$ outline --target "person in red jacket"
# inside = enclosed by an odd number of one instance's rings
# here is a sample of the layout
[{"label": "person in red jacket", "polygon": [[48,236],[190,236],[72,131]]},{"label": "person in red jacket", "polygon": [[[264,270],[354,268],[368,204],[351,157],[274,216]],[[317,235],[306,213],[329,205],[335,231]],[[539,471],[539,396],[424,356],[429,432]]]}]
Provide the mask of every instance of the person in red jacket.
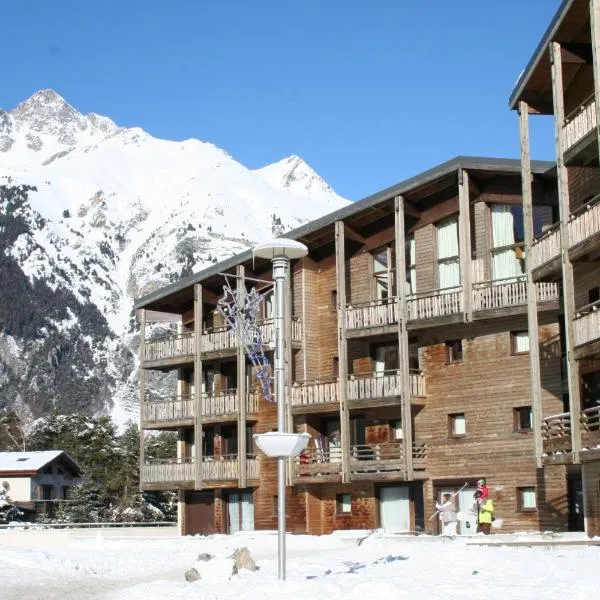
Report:
[{"label": "person in red jacket", "polygon": [[[480,505],[486,501],[489,497],[489,490],[486,483],[485,479],[479,479],[477,482],[476,493],[477,495],[475,496],[477,505]],[[481,494],[477,494],[478,491]]]}]

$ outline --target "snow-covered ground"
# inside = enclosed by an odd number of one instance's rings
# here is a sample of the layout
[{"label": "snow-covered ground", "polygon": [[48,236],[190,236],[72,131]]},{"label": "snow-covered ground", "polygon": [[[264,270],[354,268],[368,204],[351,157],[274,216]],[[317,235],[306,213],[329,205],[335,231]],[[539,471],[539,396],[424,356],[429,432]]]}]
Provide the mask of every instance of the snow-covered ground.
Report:
[{"label": "snow-covered ground", "polygon": [[[600,596],[600,546],[498,547],[476,546],[473,542],[500,540],[512,541],[542,539],[531,535],[498,536],[449,539],[427,537],[391,537],[376,533],[358,542],[349,535],[313,536],[287,536],[287,582],[277,580],[277,536],[261,533],[230,536],[190,537],[117,538],[95,533],[81,539],[73,539],[63,547],[49,546],[46,551],[3,545],[0,531],[0,569],[2,579],[1,600],[107,599],[124,600],[187,600],[279,600],[286,598],[341,600],[371,600],[411,598],[422,600],[477,598],[511,600],[597,600]],[[209,571],[211,563],[195,563],[199,553],[227,556],[240,546],[247,546],[261,569],[255,572],[243,571],[227,580],[214,581]],[[184,578],[185,571],[196,564],[205,565],[205,580],[188,583]]]}]

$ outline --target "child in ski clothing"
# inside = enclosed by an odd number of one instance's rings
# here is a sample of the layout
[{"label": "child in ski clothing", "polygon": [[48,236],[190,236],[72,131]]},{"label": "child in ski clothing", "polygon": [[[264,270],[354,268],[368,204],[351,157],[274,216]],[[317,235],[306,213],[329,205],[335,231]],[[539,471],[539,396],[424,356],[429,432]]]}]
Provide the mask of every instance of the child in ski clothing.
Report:
[{"label": "child in ski clothing", "polygon": [[488,497],[487,499],[482,502],[479,506],[478,518],[478,522],[477,533],[481,532],[486,535],[490,534],[491,526],[492,522],[494,519],[494,508],[492,500]]},{"label": "child in ski clothing", "polygon": [[458,521],[455,506],[451,494],[447,493],[443,495],[443,503],[436,503],[436,509],[439,511],[440,519],[442,523],[442,531],[441,535],[451,536],[455,536],[457,532],[457,525]]},{"label": "child in ski clothing", "polygon": [[[485,479],[481,479],[477,481],[477,487],[474,496],[476,500],[477,505],[479,506],[489,498],[489,490],[486,483]],[[478,496],[477,492],[481,492]]]}]

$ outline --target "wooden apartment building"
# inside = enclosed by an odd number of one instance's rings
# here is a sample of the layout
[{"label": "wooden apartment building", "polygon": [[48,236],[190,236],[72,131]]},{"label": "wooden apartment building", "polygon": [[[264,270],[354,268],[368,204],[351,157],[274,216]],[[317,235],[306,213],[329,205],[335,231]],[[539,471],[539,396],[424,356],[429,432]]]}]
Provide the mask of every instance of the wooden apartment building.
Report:
[{"label": "wooden apartment building", "polygon": [[[533,381],[534,432],[537,463],[551,479],[567,468],[570,495],[575,498],[579,509],[572,516],[589,535],[600,535],[600,170],[599,166],[600,82],[600,0],[564,0],[515,87],[509,102],[511,107],[519,111],[523,183],[523,203],[528,237],[525,241],[527,255],[531,255],[526,275],[537,285],[560,282],[562,288],[561,333],[564,341],[562,369],[567,385],[565,389],[565,410],[557,412],[539,401],[545,387],[537,380],[545,362],[544,350],[530,353]],[[535,197],[536,178],[531,176],[532,164],[529,157],[529,118],[530,114],[553,115],[558,186],[558,214],[555,223],[540,236],[532,229],[531,202]],[[543,316],[530,305],[529,316],[530,331],[535,331]]]},{"label": "wooden apartment building", "polygon": [[[320,534],[337,529],[382,527],[397,531],[437,531],[434,502],[445,491],[468,485],[456,498],[461,509],[471,507],[474,482],[485,476],[506,531],[577,528],[575,500],[567,485],[571,465],[553,464],[552,468],[537,468],[535,443],[541,439],[541,415],[564,414],[566,375],[561,366],[559,276],[528,279],[524,260],[532,238],[546,235],[559,214],[554,163],[527,162],[533,182],[522,199],[521,162],[513,160],[459,157],[286,234],[308,246],[309,256],[292,263],[286,305],[286,405],[288,428],[312,434],[307,451],[288,465],[288,530]],[[142,489],[179,489],[182,534],[277,528],[276,461],[257,453],[251,435],[276,428],[276,406],[262,398],[251,364],[233,334],[225,329],[216,308],[227,273],[242,295],[260,280],[271,280],[271,262],[253,258],[250,251],[145,296],[135,303],[141,325],[140,409],[142,438],[154,430],[176,430],[178,441],[170,461],[142,455],[140,469]],[[273,346],[272,302],[265,300],[260,328],[268,357]],[[155,394],[158,384],[171,387],[169,394]],[[530,356],[540,367],[530,370]]]}]

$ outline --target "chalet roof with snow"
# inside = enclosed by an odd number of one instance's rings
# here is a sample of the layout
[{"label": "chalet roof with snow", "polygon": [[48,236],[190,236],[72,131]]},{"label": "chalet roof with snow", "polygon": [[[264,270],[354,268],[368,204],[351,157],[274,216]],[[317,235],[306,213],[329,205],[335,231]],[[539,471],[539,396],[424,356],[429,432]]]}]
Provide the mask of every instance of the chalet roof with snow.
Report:
[{"label": "chalet roof with snow", "polygon": [[69,464],[74,471],[81,472],[81,468],[74,459],[69,456],[65,451],[57,450],[50,450],[46,451],[12,452],[0,452],[0,474],[15,473],[21,473],[26,474],[39,471],[50,463],[60,458]]}]

